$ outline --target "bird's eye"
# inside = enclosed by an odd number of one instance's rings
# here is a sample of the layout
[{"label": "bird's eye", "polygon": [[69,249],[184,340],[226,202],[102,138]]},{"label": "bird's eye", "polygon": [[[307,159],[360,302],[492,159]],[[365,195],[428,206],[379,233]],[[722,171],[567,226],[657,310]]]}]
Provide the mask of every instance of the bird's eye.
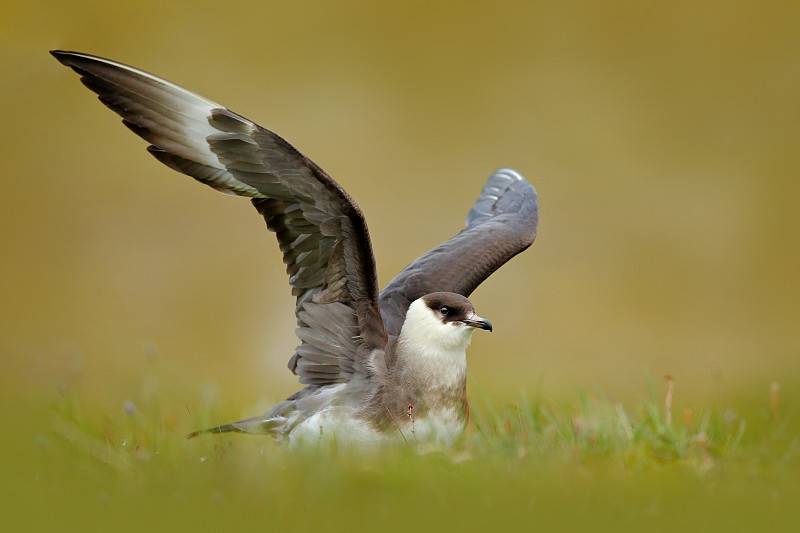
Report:
[{"label": "bird's eye", "polygon": [[439,310],[444,316],[447,316],[451,311],[451,309],[450,308],[446,306],[442,306]]}]

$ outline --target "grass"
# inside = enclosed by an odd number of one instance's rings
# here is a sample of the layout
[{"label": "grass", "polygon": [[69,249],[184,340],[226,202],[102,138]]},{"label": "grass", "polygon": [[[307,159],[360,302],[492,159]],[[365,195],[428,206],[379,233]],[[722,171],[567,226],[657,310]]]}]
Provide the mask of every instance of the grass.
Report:
[{"label": "grass", "polygon": [[[3,484],[6,522],[20,521],[20,529],[36,531],[65,530],[223,530],[253,527],[267,531],[442,530],[569,529],[654,530],[797,531],[800,524],[800,454],[791,409],[780,404],[779,391],[773,386],[769,399],[747,410],[673,408],[673,381],[668,382],[665,398],[652,394],[628,406],[600,397],[583,396],[573,405],[558,404],[541,397],[500,404],[484,398],[473,399],[473,417],[464,441],[453,450],[427,450],[405,443],[368,453],[328,447],[293,453],[265,438],[237,434],[184,440],[186,411],[159,396],[126,405],[117,416],[105,416],[77,394],[63,394],[48,408],[49,424],[13,434],[19,439],[3,466],[8,482]],[[217,415],[211,410],[193,414],[200,426]]]}]

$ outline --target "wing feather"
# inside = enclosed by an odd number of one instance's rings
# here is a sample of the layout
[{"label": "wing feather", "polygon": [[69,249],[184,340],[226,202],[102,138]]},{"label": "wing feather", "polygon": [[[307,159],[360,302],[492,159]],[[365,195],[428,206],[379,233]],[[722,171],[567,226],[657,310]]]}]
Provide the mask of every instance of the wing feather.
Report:
[{"label": "wing feather", "polygon": [[485,185],[481,194],[468,215],[466,228],[450,239],[419,257],[396,276],[380,293],[380,308],[385,326],[389,335],[398,335],[410,303],[425,294],[441,291],[454,292],[468,297],[480,283],[511,258],[528,248],[534,241],[538,227],[538,197],[535,189],[517,172],[511,169],[500,169],[492,174]]},{"label": "wing feather", "polygon": [[319,385],[352,379],[356,374],[367,375],[371,362],[363,360],[384,347],[387,337],[378,306],[378,291],[374,260],[367,226],[360,208],[334,180],[281,137],[212,101],[144,71],[113,61],[82,53],[54,51],[53,56],[80,74],[85,86],[97,94],[101,102],[121,116],[125,125],[149,143],[148,152],[165,165],[225,193],[253,198],[254,205],[278,240],[296,302],[297,330],[301,343],[289,363],[290,369],[299,375],[302,383]]}]

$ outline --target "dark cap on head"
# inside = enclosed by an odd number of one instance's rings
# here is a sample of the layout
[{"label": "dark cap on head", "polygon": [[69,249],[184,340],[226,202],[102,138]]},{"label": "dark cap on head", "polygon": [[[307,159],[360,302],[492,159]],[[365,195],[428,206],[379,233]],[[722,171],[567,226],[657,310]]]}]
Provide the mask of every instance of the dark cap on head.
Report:
[{"label": "dark cap on head", "polygon": [[443,323],[452,323],[459,322],[469,326],[492,331],[492,326],[490,322],[477,316],[473,305],[469,299],[459,294],[447,292],[438,292],[425,295],[422,299],[429,308],[441,319]]}]

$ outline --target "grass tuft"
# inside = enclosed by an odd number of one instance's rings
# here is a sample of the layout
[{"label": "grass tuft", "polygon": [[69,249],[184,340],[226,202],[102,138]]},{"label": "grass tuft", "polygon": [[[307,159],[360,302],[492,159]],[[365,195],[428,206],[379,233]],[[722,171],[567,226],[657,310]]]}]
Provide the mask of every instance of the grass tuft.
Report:
[{"label": "grass tuft", "polygon": [[572,404],[551,401],[542,395],[501,404],[484,397],[473,399],[472,418],[464,438],[453,450],[430,449],[410,439],[370,453],[333,445],[293,452],[265,437],[235,434],[209,435],[186,441],[186,433],[221,417],[212,401],[190,411],[160,394],[145,394],[123,401],[114,414],[104,413],[75,393],[62,393],[48,410],[50,422],[31,437],[5,469],[14,483],[4,501],[14,510],[47,505],[49,513],[25,512],[26,530],[61,530],[66,522],[80,529],[142,530],[158,516],[159,529],[214,529],[270,525],[269,529],[297,531],[324,526],[326,531],[369,529],[438,529],[480,530],[517,527],[522,516],[544,529],[594,528],[639,529],[644,520],[653,531],[680,528],[690,516],[696,525],[731,530],[773,527],[776,531],[798,525],[794,503],[800,499],[800,447],[792,415],[779,400],[777,386],[771,386],[762,406],[677,407],[678,384],[669,379],[665,393],[626,404],[601,396],[582,395]]}]

